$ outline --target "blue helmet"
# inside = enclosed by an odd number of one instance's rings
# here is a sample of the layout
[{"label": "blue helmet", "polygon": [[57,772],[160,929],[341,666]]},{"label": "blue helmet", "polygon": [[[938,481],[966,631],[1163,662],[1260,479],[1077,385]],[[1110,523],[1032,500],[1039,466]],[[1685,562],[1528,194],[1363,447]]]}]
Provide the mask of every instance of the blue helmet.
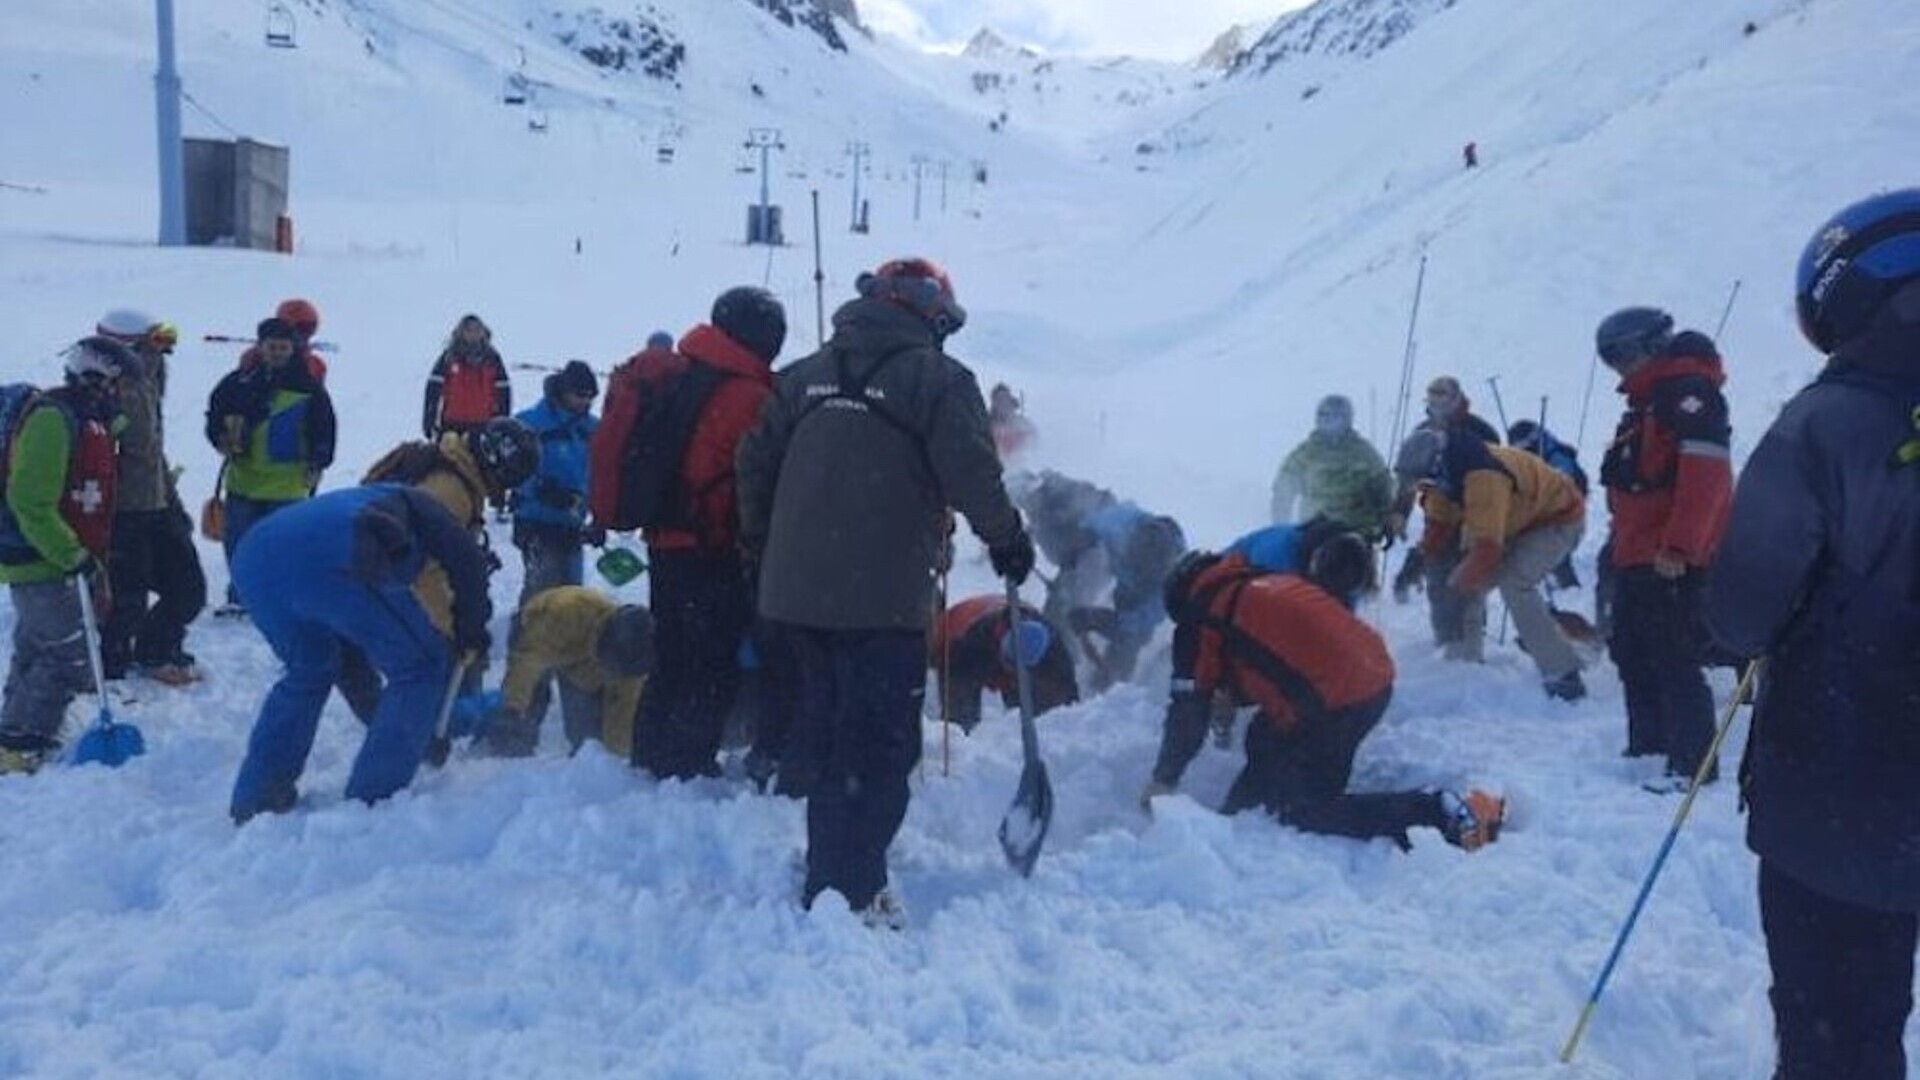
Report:
[{"label": "blue helmet", "polygon": [[1905,283],[1920,278],[1920,188],[1910,188],[1873,196],[1841,210],[1815,232],[1800,257],[1796,277],[1796,303],[1801,329],[1809,341],[1824,353],[1830,353],[1867,329],[1885,301]]}]

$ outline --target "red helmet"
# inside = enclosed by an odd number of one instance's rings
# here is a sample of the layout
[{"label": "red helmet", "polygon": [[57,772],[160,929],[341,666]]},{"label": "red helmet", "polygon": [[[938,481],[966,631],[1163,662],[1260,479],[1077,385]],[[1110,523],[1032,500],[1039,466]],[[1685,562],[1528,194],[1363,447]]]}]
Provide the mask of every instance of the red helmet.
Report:
[{"label": "red helmet", "polygon": [[871,274],[862,274],[856,281],[856,290],[864,297],[892,300],[925,319],[939,337],[944,338],[959,330],[966,322],[966,312],[958,301],[948,274],[935,263],[923,258],[910,257],[887,261]]},{"label": "red helmet", "polygon": [[316,307],[309,301],[299,298],[293,298],[282,301],[275,310],[275,317],[290,323],[303,335],[309,337],[317,331],[320,321],[320,317]]}]

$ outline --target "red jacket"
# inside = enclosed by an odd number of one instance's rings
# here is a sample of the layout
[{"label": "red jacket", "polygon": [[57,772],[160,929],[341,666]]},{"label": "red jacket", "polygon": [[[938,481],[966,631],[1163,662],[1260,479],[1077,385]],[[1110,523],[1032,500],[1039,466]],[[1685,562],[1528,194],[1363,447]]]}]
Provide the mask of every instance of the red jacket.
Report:
[{"label": "red jacket", "polygon": [[1223,686],[1239,701],[1254,705],[1285,732],[1319,715],[1371,700],[1391,689],[1395,669],[1382,639],[1329,594],[1296,575],[1254,572],[1241,556],[1231,556],[1200,574],[1192,592],[1199,610],[1176,627],[1175,680],[1191,677],[1195,691],[1204,696]]},{"label": "red jacket", "polygon": [[1709,340],[1697,333],[1682,333],[1669,353],[1624,378],[1619,388],[1628,405],[1600,471],[1611,514],[1611,561],[1621,568],[1650,565],[1662,551],[1679,556],[1691,567],[1705,567],[1712,562],[1730,515],[1733,480],[1729,451],[1730,431],[1727,406],[1720,389],[1725,374]]},{"label": "red jacket", "polygon": [[[739,442],[758,421],[762,407],[771,394],[772,380],[769,365],[717,329],[703,323],[683,336],[675,353],[662,349],[644,350],[619,367],[610,378],[602,429],[617,430],[617,417],[636,410],[640,382],[655,382],[684,371],[691,357],[731,375],[707,400],[693,431],[679,474],[695,505],[696,531],[646,530],[645,539],[652,550],[734,551],[738,542],[738,526],[733,462]],[[589,500],[617,499],[617,492],[603,491],[604,485],[594,484]],[[611,521],[611,509],[594,502],[594,516]],[[609,446],[608,451],[617,454],[619,447]],[[603,474],[596,462],[595,476]]]}]

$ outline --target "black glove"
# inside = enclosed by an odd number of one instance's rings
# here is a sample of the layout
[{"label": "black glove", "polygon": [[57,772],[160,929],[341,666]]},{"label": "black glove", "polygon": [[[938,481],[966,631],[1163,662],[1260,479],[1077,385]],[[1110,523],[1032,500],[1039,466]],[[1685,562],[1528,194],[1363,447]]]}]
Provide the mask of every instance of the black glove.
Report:
[{"label": "black glove", "polygon": [[588,546],[604,549],[608,540],[608,533],[605,527],[596,524],[583,527],[582,534],[582,541]]},{"label": "black glove", "polygon": [[67,571],[69,576],[80,577],[91,580],[101,573],[101,565],[90,552],[83,552],[80,561]]},{"label": "black glove", "polygon": [[483,624],[476,626],[455,626],[453,641],[455,652],[461,655],[471,655],[486,656],[491,649],[491,635]]},{"label": "black glove", "polygon": [[1032,540],[1024,528],[1019,530],[1011,540],[989,548],[989,561],[996,575],[1012,583],[1017,589],[1031,573],[1035,564],[1036,554]]}]

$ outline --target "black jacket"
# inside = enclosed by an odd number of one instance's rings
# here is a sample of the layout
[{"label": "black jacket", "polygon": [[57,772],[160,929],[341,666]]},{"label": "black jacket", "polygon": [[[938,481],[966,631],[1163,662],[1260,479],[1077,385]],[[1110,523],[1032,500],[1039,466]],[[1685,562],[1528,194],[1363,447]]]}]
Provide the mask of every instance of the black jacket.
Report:
[{"label": "black jacket", "polygon": [[782,622],[825,629],[922,629],[928,624],[931,571],[943,540],[942,511],[950,506],[966,516],[975,533],[990,545],[1009,543],[1022,526],[1004,488],[983,397],[972,371],[944,354],[925,321],[889,300],[858,299],[834,314],[834,336],[820,351],[784,369],[755,429],[739,445],[736,464],[742,543],[760,562],[760,614]]},{"label": "black jacket", "polygon": [[1835,355],[1817,381],[1790,401],[1754,452],[1738,481],[1731,520],[1711,577],[1707,618],[1718,643],[1741,657],[1765,656],[1767,662],[1742,784],[1751,806],[1748,845],[1776,868],[1821,893],[1861,906],[1892,911],[1920,911],[1920,327],[1920,322],[1876,331]]}]

